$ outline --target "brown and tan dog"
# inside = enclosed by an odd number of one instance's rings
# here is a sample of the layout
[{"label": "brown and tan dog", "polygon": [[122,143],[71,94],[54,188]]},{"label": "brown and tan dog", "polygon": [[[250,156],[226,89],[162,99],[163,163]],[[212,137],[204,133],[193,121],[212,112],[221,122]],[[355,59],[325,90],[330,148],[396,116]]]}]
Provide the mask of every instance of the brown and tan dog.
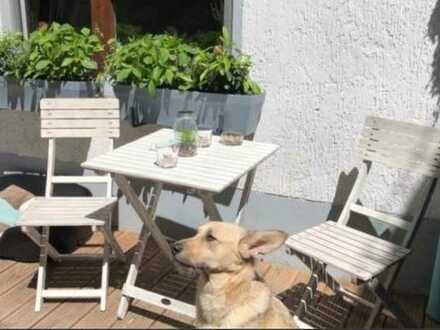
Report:
[{"label": "brown and tan dog", "polygon": [[247,231],[237,225],[219,222],[211,222],[200,227],[197,234],[192,238],[177,242],[174,246],[177,261],[186,266],[194,268],[201,273],[196,294],[197,326],[205,328],[296,328],[295,323],[288,310],[272,293],[270,288],[263,282],[259,280],[255,268],[255,257],[260,254],[266,254],[279,248],[287,238],[287,234],[279,231]]}]

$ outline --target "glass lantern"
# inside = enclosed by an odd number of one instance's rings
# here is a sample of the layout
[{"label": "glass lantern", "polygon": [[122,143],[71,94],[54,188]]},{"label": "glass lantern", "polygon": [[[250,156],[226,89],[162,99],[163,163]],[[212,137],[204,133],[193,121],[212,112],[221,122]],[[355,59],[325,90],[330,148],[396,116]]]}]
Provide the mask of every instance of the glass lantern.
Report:
[{"label": "glass lantern", "polygon": [[194,115],[192,111],[180,111],[178,114],[178,118],[175,123],[174,128],[175,139],[179,146],[179,157],[192,157],[197,154],[198,132],[197,125],[193,115]]}]

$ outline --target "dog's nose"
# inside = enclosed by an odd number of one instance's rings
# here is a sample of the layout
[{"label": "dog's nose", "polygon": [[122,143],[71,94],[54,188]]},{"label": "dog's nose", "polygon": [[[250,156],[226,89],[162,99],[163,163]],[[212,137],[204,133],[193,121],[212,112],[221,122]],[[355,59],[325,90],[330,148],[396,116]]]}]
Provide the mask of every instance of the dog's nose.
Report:
[{"label": "dog's nose", "polygon": [[172,248],[172,250],[175,255],[181,252],[183,247],[182,248],[182,243],[178,242],[176,242],[171,246]]}]

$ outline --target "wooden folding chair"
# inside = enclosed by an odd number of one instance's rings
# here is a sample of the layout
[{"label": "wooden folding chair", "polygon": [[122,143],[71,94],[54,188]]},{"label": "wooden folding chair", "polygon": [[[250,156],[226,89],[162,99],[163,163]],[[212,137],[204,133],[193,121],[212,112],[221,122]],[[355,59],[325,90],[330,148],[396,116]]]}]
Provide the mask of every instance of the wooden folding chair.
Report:
[{"label": "wooden folding chair", "polygon": [[[288,252],[299,257],[312,272],[300,304],[295,314],[295,318],[301,328],[312,328],[303,320],[309,305],[313,304],[318,282],[326,283],[337,293],[370,307],[372,311],[366,323],[366,328],[372,328],[378,315],[382,312],[397,319],[406,327],[416,327],[414,322],[392,298],[389,291],[404,259],[411,252],[409,250],[420,222],[424,217],[440,174],[440,130],[407,123],[368,116],[360,144],[360,150],[363,161],[360,167],[359,174],[353,188],[337,222],[327,222],[290,237],[287,241]],[[358,201],[374,161],[388,167],[412,171],[427,177],[424,198],[421,198],[411,221],[407,221],[398,217],[362,206]],[[404,240],[398,245],[347,226],[352,212],[356,213],[405,231]],[[351,274],[367,287],[374,295],[375,301],[369,301],[346,290],[327,272],[327,266],[332,266]]]},{"label": "wooden folding chair", "polygon": [[[119,137],[119,99],[43,99],[40,104],[41,110],[41,137],[49,139],[48,159],[45,197],[36,197],[27,202],[20,208],[21,214],[17,224],[41,249],[37,283],[35,311],[40,311],[44,299],[72,298],[77,299],[100,299],[100,306],[102,311],[106,309],[109,269],[109,262],[112,252],[119,258],[124,259],[122,250],[112,235],[111,220],[112,211],[116,205],[117,199],[112,196],[112,179],[110,175],[96,176],[55,176],[56,148],[56,139],[63,138],[90,138],[97,137],[109,139],[110,150],[113,150],[113,139]],[[48,255],[57,262],[67,259],[94,259],[98,257],[103,259],[101,285],[100,289],[73,289],[69,288],[47,289],[45,283],[47,260]],[[93,255],[61,255],[49,242],[49,228],[58,226],[74,227],[83,226],[91,226],[101,231],[105,239],[103,254],[99,256]],[[54,184],[65,184],[67,183],[84,183],[105,184],[106,188],[105,197],[52,197]],[[42,226],[42,234],[36,229]]]}]

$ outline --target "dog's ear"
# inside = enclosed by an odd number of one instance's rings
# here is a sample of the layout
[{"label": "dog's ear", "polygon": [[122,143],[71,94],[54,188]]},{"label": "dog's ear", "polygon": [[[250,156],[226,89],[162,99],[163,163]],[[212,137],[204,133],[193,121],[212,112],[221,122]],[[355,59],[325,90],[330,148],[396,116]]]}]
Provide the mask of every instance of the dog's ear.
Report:
[{"label": "dog's ear", "polygon": [[247,235],[240,240],[238,248],[241,256],[245,259],[251,258],[256,256],[260,254],[266,254],[271,252],[279,248],[284,243],[288,236],[285,232],[279,231],[252,231],[247,233]]}]

